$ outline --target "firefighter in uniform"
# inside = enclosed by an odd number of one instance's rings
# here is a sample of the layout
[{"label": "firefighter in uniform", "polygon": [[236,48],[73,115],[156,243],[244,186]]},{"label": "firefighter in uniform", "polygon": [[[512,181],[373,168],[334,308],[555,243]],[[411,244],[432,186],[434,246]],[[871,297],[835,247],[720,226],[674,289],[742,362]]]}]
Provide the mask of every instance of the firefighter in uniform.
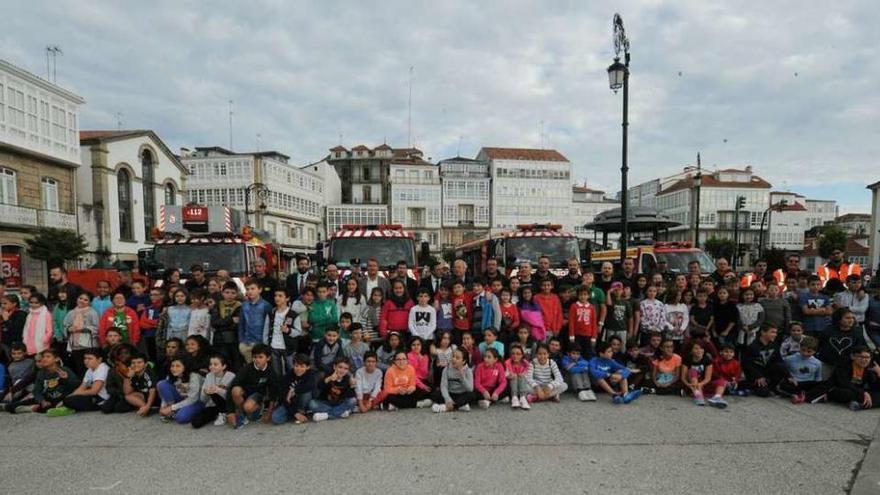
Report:
[{"label": "firefighter in uniform", "polygon": [[861,267],[856,263],[850,263],[843,258],[844,253],[842,249],[834,249],[828,262],[818,268],[816,273],[819,277],[824,288],[830,280],[837,279],[842,285],[845,284],[847,277],[851,275],[861,275]]},{"label": "firefighter in uniform", "polygon": [[772,273],[773,277],[777,282],[782,290],[786,291],[786,281],[791,278],[796,280],[799,272],[800,257],[796,254],[789,254],[785,259],[785,267],[777,269]]}]

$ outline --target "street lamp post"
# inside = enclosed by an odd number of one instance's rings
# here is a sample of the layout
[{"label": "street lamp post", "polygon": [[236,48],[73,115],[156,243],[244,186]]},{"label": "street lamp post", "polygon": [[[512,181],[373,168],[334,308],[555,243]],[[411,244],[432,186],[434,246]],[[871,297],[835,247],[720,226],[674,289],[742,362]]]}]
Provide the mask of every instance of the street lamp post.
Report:
[{"label": "street lamp post", "polygon": [[702,182],[701,161],[700,153],[698,151],[697,156],[697,170],[694,178],[695,200],[695,216],[694,239],[694,246],[699,248],[700,244],[699,242],[700,236],[700,195]]},{"label": "street lamp post", "polygon": [[[245,212],[246,221],[249,221],[249,217],[250,213],[249,209],[251,194],[255,194],[261,201],[258,207],[261,213],[265,212],[267,208],[265,201],[271,192],[266,185],[262,183],[254,183],[244,188]],[[256,224],[256,215],[254,220]]]},{"label": "street lamp post", "polygon": [[743,196],[737,196],[736,200],[734,216],[734,245],[735,243],[733,259],[731,261],[733,270],[735,271],[738,265],[738,259],[740,254],[739,235],[739,218],[741,209],[745,207],[746,198]]},{"label": "street lamp post", "polygon": [[[628,195],[627,176],[628,172],[627,155],[628,105],[628,90],[630,57],[629,46],[629,41],[626,35],[621,16],[616,13],[613,19],[613,39],[615,55],[613,63],[608,67],[609,83],[611,89],[616,93],[619,89],[623,89],[622,149],[621,182],[621,225],[620,248],[620,259],[621,265],[626,257],[628,238]],[[620,63],[620,54],[622,50],[624,55],[624,63]]]},{"label": "street lamp post", "polygon": [[[767,220],[768,214],[769,212],[772,216],[772,210],[776,210],[782,212],[787,205],[787,200],[783,199],[776,205],[771,205],[763,212],[760,226],[759,235],[759,259],[763,258],[764,242],[764,230],[765,220]],[[768,230],[770,227],[768,224]]]}]

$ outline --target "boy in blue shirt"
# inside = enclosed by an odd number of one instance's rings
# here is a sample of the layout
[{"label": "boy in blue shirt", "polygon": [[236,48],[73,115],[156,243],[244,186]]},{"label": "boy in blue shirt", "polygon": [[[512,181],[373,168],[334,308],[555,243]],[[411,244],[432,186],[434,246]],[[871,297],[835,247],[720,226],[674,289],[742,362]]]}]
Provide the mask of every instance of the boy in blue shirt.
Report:
[{"label": "boy in blue shirt", "polygon": [[793,383],[787,382],[780,383],[780,388],[793,394],[792,399],[792,404],[801,404],[805,402],[813,403],[827,391],[827,387],[822,383],[822,362],[814,356],[818,347],[818,340],[806,335],[801,342],[799,352],[785,357],[784,361]]},{"label": "boy in blue shirt", "polygon": [[589,361],[589,369],[592,380],[602,390],[612,395],[612,403],[617,404],[625,404],[637,399],[641,394],[640,390],[629,391],[627,379],[630,373],[628,369],[613,359],[613,349],[609,342],[598,342],[596,346],[596,356]]},{"label": "boy in blue shirt", "polygon": [[255,345],[267,342],[269,335],[269,326],[268,315],[272,309],[271,305],[262,298],[262,290],[261,283],[255,279],[250,279],[245,285],[245,299],[241,306],[239,324],[239,351],[246,363],[252,362],[252,351]]},{"label": "boy in blue shirt", "polygon": [[821,280],[817,275],[811,275],[808,280],[809,290],[805,293],[800,294],[798,300],[798,304],[801,309],[803,316],[804,329],[808,335],[815,336],[823,335],[827,330],[831,323],[831,315],[833,310],[831,297],[821,292]]},{"label": "boy in blue shirt", "polygon": [[580,345],[573,341],[569,346],[567,354],[562,357],[560,368],[565,376],[566,380],[569,384],[569,388],[577,394],[579,400],[584,401],[596,401],[595,393],[591,389],[591,385],[589,375],[589,362],[582,357]]}]

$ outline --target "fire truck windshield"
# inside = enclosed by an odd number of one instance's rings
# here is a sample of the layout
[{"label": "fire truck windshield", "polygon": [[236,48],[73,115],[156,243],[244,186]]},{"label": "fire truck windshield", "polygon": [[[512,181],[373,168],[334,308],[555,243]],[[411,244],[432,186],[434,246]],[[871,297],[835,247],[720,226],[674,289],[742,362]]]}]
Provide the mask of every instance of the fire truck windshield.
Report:
[{"label": "fire truck windshield", "polygon": [[413,239],[400,237],[359,237],[357,238],[341,238],[331,239],[330,244],[329,261],[342,268],[350,267],[350,260],[357,258],[361,260],[361,263],[366,263],[368,259],[375,258],[378,262],[381,269],[394,268],[399,261],[405,261],[410,268],[416,266],[414,243]]},{"label": "fire truck windshield", "polygon": [[181,275],[185,278],[189,273],[190,267],[196,264],[202,265],[207,272],[223,269],[227,270],[233,275],[245,274],[247,269],[245,245],[241,244],[160,244],[155,247],[154,254],[155,261],[161,264],[164,269],[177,268],[181,270]]},{"label": "fire truck windshield", "polygon": [[556,268],[565,267],[568,259],[579,257],[579,248],[578,239],[571,237],[511,237],[506,240],[506,261],[508,265],[517,264],[523,261],[529,261],[534,264],[543,256],[547,256],[550,260],[551,266]]},{"label": "fire truck windshield", "polygon": [[715,264],[705,252],[695,250],[693,251],[681,251],[663,252],[657,253],[658,259],[667,261],[667,270],[672,273],[688,273],[688,265],[691,261],[695,260],[700,263],[700,268],[702,273],[710,273],[716,270]]}]

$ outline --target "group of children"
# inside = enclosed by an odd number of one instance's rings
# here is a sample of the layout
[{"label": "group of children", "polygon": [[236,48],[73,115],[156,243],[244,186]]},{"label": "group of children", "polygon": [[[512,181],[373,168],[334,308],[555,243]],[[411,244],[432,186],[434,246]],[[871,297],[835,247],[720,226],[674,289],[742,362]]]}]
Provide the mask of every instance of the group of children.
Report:
[{"label": "group of children", "polygon": [[[596,401],[596,392],[606,394],[614,404],[627,404],[646,394],[690,396],[696,404],[727,408],[726,395],[788,395],[794,403],[828,401],[845,402],[854,410],[870,408],[880,388],[880,371],[860,330],[863,324],[848,307],[834,307],[834,296],[818,297],[814,279],[794,297],[775,284],[758,283],[741,288],[678,276],[668,283],[615,280],[603,291],[587,271],[576,286],[564,285],[555,276],[504,279],[446,280],[434,290],[416,289],[406,279],[392,278],[387,293],[377,286],[366,295],[361,279],[310,283],[293,302],[284,289],[265,291],[260,279],[248,280],[243,299],[235,282],[214,283],[211,291],[173,286],[148,291],[139,281],[132,284],[133,294],[109,293],[109,284],[102,283],[96,296],[81,292],[74,305],[59,300],[50,311],[41,293],[22,294],[29,305],[17,341],[4,326],[0,360],[0,396],[4,412],[42,412],[54,417],[82,411],[133,412],[199,428],[209,423],[240,428],[256,420],[275,423],[319,421],[373,411],[428,407],[439,413],[504,403],[522,411],[541,401],[559,402],[567,391],[582,401]],[[15,295],[3,296],[4,322],[16,313]]]}]

